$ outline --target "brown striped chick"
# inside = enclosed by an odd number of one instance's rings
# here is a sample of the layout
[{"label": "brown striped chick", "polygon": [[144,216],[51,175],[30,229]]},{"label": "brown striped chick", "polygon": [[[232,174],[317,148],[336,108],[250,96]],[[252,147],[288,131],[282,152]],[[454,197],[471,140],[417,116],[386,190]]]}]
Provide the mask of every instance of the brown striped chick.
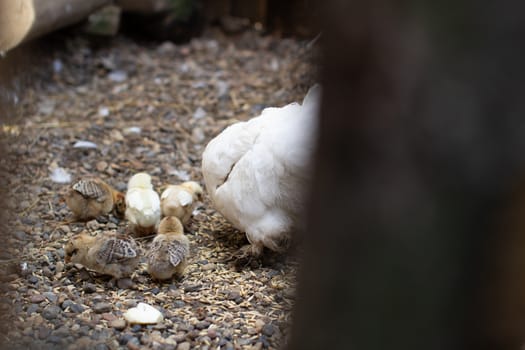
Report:
[{"label": "brown striped chick", "polygon": [[202,187],[197,182],[190,181],[177,185],[170,185],[161,193],[161,209],[163,217],[174,216],[180,219],[183,225],[187,224],[191,217],[194,209],[198,200],[201,200],[203,192]]},{"label": "brown striped chick", "polygon": [[123,218],[125,210],[125,198],[124,194],[118,191],[99,178],[86,178],[78,181],[71,186],[65,196],[65,200],[67,205],[73,213],[75,219],[82,220],[87,220],[99,217],[113,212],[116,217]]},{"label": "brown striped chick", "polygon": [[154,233],[160,220],[161,213],[159,196],[153,188],[150,174],[144,173],[138,173],[131,177],[128,183],[128,188],[125,197],[126,208],[125,213],[126,219],[130,222],[130,226],[133,233],[139,236],[149,235]]},{"label": "brown striped chick", "polygon": [[75,263],[80,264],[89,269],[102,274],[110,275],[117,279],[131,276],[139,263],[140,257],[140,251],[138,246],[134,240],[130,237],[118,234],[114,231],[99,235],[93,236],[86,232],[83,232],[73,237],[64,247],[65,253],[65,263]]},{"label": "brown striped chick", "polygon": [[158,233],[153,240],[147,254],[147,270],[154,279],[161,280],[171,279],[174,275],[179,278],[182,276],[187,265],[187,260],[190,250],[188,238],[185,236],[182,224],[178,218],[174,216],[167,216],[160,221]]}]

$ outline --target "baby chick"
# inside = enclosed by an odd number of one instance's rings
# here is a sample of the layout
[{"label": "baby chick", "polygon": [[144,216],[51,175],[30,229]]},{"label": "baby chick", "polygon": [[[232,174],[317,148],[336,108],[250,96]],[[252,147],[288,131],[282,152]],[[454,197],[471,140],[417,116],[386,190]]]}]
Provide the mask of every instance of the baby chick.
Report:
[{"label": "baby chick", "polygon": [[182,225],[179,219],[174,216],[167,216],[160,221],[158,233],[151,243],[150,248],[147,254],[147,260],[148,264],[147,269],[153,278],[160,280],[170,279],[174,275],[181,277],[187,265],[187,258],[189,254],[189,240],[184,234]]},{"label": "baby chick", "polygon": [[170,185],[165,189],[161,195],[161,210],[163,216],[175,216],[180,219],[183,224],[186,225],[191,217],[194,207],[195,209],[196,202],[202,198],[203,191],[200,185],[196,182],[192,181],[188,181],[178,185]]},{"label": "baby chick", "polygon": [[99,178],[82,179],[72,185],[65,197],[66,203],[72,212],[76,219],[83,220],[87,220],[101,216],[113,211],[115,216],[123,217],[125,210],[125,199],[124,194],[116,190]]},{"label": "baby chick", "polygon": [[125,196],[125,202],[126,206],[125,215],[126,219],[130,222],[132,231],[136,234],[140,236],[148,235],[154,233],[160,220],[161,212],[159,195],[153,189],[151,180],[151,176],[145,173],[138,173],[131,177],[128,183],[128,189]]},{"label": "baby chick", "polygon": [[138,265],[140,259],[138,246],[132,238],[126,236],[120,235],[113,231],[102,235],[92,236],[87,232],[83,232],[73,237],[64,247],[66,263],[72,262],[80,264],[87,268],[102,274],[110,275],[117,279],[130,276]]}]

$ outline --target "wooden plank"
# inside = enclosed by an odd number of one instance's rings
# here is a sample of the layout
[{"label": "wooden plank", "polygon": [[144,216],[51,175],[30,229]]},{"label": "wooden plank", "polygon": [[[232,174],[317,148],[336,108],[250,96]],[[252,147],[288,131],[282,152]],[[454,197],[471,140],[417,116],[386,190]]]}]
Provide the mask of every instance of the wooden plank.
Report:
[{"label": "wooden plank", "polygon": [[11,0],[7,1],[0,1],[0,52],[5,52],[24,42],[66,26],[77,23],[102,6],[110,3],[111,0]]}]

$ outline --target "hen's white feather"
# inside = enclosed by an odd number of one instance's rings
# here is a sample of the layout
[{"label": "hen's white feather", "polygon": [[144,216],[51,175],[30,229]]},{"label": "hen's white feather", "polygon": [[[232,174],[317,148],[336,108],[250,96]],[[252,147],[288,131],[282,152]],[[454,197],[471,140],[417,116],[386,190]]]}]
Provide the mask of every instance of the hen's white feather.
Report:
[{"label": "hen's white feather", "polygon": [[228,127],[208,144],[203,154],[202,163],[202,170],[206,188],[216,209],[236,227],[246,232],[248,238],[252,244],[262,244],[270,249],[277,250],[277,241],[287,237],[303,208],[303,195],[309,176],[309,165],[314,146],[314,137],[317,125],[316,117],[320,95],[320,87],[316,85],[310,89],[302,104],[293,103],[280,108],[265,108],[261,115],[245,122],[239,122]]}]

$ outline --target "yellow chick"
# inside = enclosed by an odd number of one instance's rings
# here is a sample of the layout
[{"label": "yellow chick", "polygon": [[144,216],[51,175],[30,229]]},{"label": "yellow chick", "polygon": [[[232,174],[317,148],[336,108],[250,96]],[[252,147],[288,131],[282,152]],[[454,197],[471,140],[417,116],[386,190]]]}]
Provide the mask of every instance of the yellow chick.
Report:
[{"label": "yellow chick", "polygon": [[139,247],[131,237],[120,235],[113,231],[92,237],[88,232],[83,232],[73,237],[64,247],[66,263],[72,262],[80,264],[87,268],[99,273],[110,275],[117,279],[130,276],[133,272],[139,263],[140,257]]},{"label": "yellow chick", "polygon": [[124,216],[125,208],[125,199],[124,194],[118,191],[99,178],[82,179],[72,185],[69,189],[65,196],[65,200],[67,205],[73,213],[76,219],[81,220],[89,220],[109,213],[113,211],[114,215],[121,218]]},{"label": "yellow chick", "polygon": [[178,185],[170,185],[161,193],[161,207],[162,215],[166,217],[169,216],[175,216],[180,219],[183,225],[186,225],[190,219],[194,208],[198,200],[201,200],[203,192],[202,187],[197,182],[189,181]]},{"label": "yellow chick", "polygon": [[147,256],[147,270],[154,279],[161,280],[171,279],[174,275],[181,277],[186,267],[190,249],[188,239],[184,234],[182,225],[179,219],[173,216],[167,216],[160,221],[158,233],[151,243]]},{"label": "yellow chick", "polygon": [[128,188],[125,197],[125,202],[126,206],[125,215],[126,219],[130,222],[131,230],[137,235],[142,236],[154,233],[160,220],[161,212],[159,195],[153,190],[153,186],[151,180],[151,176],[145,173],[138,173],[131,177],[128,183]]}]

